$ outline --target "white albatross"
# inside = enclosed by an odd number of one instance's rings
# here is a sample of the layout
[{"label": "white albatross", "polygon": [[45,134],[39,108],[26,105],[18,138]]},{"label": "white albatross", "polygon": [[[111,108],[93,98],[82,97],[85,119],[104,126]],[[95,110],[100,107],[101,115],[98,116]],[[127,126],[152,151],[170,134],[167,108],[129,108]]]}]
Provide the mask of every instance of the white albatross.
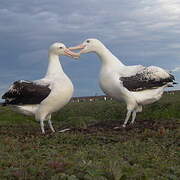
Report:
[{"label": "white albatross", "polygon": [[100,86],[104,93],[110,96],[119,101],[124,100],[127,105],[127,112],[123,127],[126,127],[128,121],[132,113],[132,119],[131,123],[133,124],[135,120],[137,112],[142,112],[142,105],[150,104],[159,100],[163,94],[164,88],[168,87],[172,87],[173,84],[177,84],[173,81],[175,80],[174,76],[165,70],[159,67],[153,66],[145,67],[141,65],[131,66],[126,66],[105,47],[99,40],[95,39],[87,39],[81,44],[77,46],[68,49],[73,50],[82,49],[78,55],[82,54],[92,52],[96,53],[101,61],[101,67],[99,77],[99,82]]},{"label": "white albatross", "polygon": [[52,125],[51,118],[51,114],[57,111],[67,104],[71,98],[73,94],[73,84],[69,78],[64,72],[59,60],[59,56],[62,55],[73,57],[75,58],[76,54],[67,49],[65,45],[61,43],[55,43],[50,46],[49,51],[49,63],[48,67],[47,72],[44,78],[38,80],[32,81],[28,81],[20,80],[15,82],[11,85],[9,89],[2,97],[2,99],[5,99],[4,105],[8,105],[18,112],[22,114],[29,115],[34,115],[36,120],[40,122],[41,130],[43,134],[45,133],[44,126],[44,121],[47,120],[51,130],[55,133],[55,131]]}]

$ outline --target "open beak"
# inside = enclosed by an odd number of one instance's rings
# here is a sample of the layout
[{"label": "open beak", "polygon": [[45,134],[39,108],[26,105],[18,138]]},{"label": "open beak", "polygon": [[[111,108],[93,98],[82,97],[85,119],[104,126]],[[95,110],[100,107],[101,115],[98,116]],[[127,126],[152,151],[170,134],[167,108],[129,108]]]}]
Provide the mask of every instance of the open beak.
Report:
[{"label": "open beak", "polygon": [[70,50],[76,50],[83,49],[87,46],[85,45],[82,44],[72,47],[67,48]]},{"label": "open beak", "polygon": [[68,48],[67,47],[64,51],[65,55],[69,56],[76,59],[80,57],[80,53],[77,53],[73,52]]}]

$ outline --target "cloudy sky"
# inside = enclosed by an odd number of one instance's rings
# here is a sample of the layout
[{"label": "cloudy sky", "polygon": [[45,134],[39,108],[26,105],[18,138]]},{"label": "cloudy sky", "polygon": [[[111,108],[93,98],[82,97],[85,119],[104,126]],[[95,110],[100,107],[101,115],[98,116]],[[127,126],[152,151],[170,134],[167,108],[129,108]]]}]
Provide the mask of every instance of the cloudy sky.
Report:
[{"label": "cloudy sky", "polygon": [[[48,62],[47,57],[48,48],[52,43],[57,41],[65,43],[68,46],[78,44],[88,38],[96,38],[100,40],[124,63],[128,65],[142,64],[143,65],[156,65],[169,70],[173,70],[173,74],[176,76],[176,80],[180,82],[180,1],[178,0],[91,0],[33,0],[29,1],[19,0],[7,0],[1,1],[0,12],[0,95],[6,90],[11,82],[21,79],[30,80],[40,79],[45,74]],[[93,54],[81,55],[81,59],[78,61],[65,57],[61,57],[61,62],[65,71],[72,80],[75,88],[75,96],[79,96],[103,94],[98,85],[98,75],[100,63],[97,56]],[[176,89],[180,89],[180,85],[176,85]]]}]

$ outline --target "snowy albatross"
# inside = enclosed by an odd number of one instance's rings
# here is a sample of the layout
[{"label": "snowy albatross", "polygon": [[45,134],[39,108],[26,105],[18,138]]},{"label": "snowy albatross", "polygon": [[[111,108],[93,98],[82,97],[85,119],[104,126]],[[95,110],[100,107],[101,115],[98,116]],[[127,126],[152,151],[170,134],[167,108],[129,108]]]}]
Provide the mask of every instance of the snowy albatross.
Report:
[{"label": "snowy albatross", "polygon": [[28,81],[20,80],[15,82],[11,85],[9,89],[2,97],[2,99],[5,99],[4,105],[10,105],[15,110],[20,113],[27,115],[34,115],[36,120],[40,121],[41,130],[43,134],[45,133],[44,126],[44,121],[47,120],[50,128],[54,133],[55,131],[52,125],[51,118],[51,114],[56,111],[57,111],[69,102],[73,94],[73,84],[69,78],[64,72],[59,60],[59,56],[62,55],[68,56],[76,58],[76,54],[71,51],[63,44],[58,42],[51,45],[49,49],[49,63],[48,67],[47,72],[44,78],[38,80],[32,81]]},{"label": "snowy albatross", "polygon": [[81,44],[77,46],[68,49],[73,50],[82,49],[78,55],[82,54],[92,52],[96,53],[99,57],[101,61],[101,67],[99,77],[99,81],[101,89],[108,95],[119,101],[122,100],[126,102],[127,106],[127,112],[123,127],[126,127],[128,121],[132,113],[132,119],[131,123],[133,124],[136,117],[136,113],[142,111],[142,106],[148,104],[158,101],[161,97],[163,93],[164,88],[173,86],[173,84],[177,84],[173,81],[175,80],[174,76],[165,70],[159,67],[153,66],[145,67],[141,65],[129,66],[124,65],[121,61],[110,52],[99,40],[95,39],[87,39]]}]

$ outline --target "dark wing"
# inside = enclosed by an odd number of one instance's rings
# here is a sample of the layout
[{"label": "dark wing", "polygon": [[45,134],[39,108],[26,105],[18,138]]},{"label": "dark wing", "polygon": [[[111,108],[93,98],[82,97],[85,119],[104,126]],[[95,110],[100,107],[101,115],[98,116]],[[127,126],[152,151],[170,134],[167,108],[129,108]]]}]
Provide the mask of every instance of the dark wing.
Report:
[{"label": "dark wing", "polygon": [[5,99],[5,106],[6,104],[19,105],[34,104],[38,104],[42,101],[49,95],[51,91],[47,84],[47,86],[39,85],[35,83],[28,81],[15,81],[11,87],[10,87],[9,91],[5,93],[2,97],[2,99]]},{"label": "dark wing", "polygon": [[143,90],[157,88],[167,84],[171,82],[175,84],[174,80],[175,80],[174,76],[162,69],[158,67],[153,66],[151,67],[152,66],[145,68],[141,71],[136,73],[135,75],[128,77],[120,77],[120,79],[122,82],[124,87],[125,87],[130,91],[141,91]]}]

